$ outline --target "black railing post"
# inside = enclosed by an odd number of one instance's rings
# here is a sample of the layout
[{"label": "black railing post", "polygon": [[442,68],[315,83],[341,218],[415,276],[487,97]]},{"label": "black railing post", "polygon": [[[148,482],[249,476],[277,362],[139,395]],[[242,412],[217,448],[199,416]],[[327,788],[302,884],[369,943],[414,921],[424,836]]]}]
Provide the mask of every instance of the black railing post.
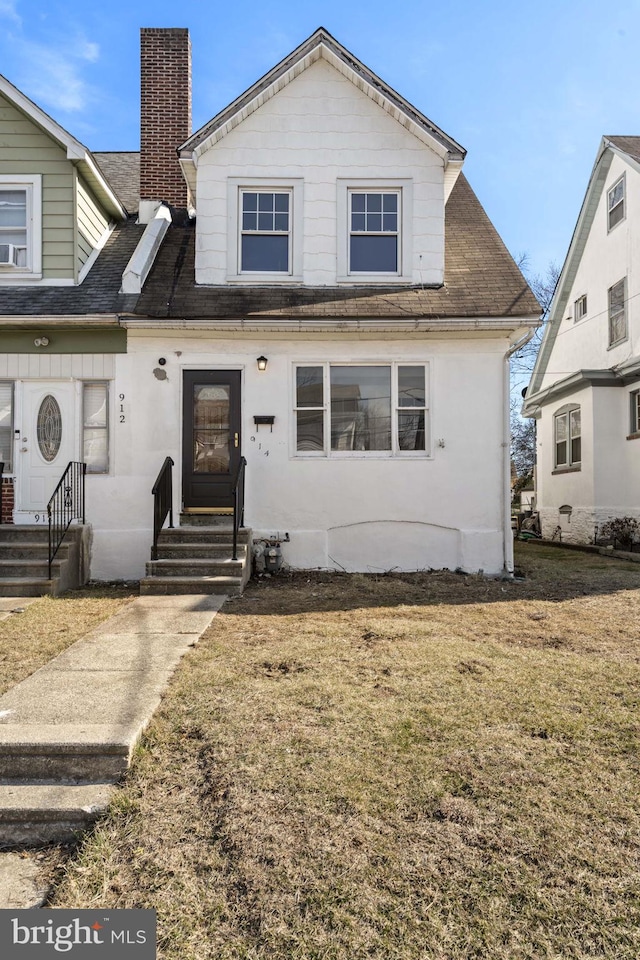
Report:
[{"label": "black railing post", "polygon": [[244,524],[244,491],[245,477],[246,459],[241,456],[233,486],[233,496],[234,500],[233,515],[233,549],[232,560],[237,561],[237,540],[239,527]]},{"label": "black railing post", "polygon": [[67,466],[47,505],[49,544],[48,579],[52,578],[52,564],[68,528],[73,520],[79,520],[85,524],[85,488],[86,462],[71,461]]},{"label": "black railing post", "polygon": [[157,547],[159,536],[165,520],[169,514],[169,526],[173,529],[173,510],[172,477],[171,468],[175,465],[171,457],[166,457],[151,492],[154,498],[154,527],[152,551],[152,560],[157,560]]}]

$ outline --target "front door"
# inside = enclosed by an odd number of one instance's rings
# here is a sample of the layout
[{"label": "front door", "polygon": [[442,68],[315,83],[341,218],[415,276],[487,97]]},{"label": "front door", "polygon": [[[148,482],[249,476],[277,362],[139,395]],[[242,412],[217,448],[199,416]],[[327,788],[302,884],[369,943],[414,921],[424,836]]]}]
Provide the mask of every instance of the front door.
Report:
[{"label": "front door", "polygon": [[184,372],[183,435],[183,504],[185,510],[230,508],[233,504],[233,484],[241,456],[240,433],[241,422],[240,403],[241,371],[206,371],[188,371]]},{"label": "front door", "polygon": [[17,510],[42,514],[69,461],[77,459],[75,412],[75,384],[69,381],[35,382],[25,381],[22,385],[22,414],[16,452],[16,469],[18,476]]}]

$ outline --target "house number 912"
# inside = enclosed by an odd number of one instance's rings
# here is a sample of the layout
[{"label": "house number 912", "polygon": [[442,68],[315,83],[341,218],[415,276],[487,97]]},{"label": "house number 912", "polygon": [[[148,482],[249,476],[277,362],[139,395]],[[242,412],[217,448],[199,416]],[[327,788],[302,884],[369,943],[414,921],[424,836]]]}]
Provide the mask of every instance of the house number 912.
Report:
[{"label": "house number 912", "polygon": [[126,421],[124,404],[125,396],[123,392],[118,395],[119,401],[119,407],[118,418],[120,423],[125,423]]}]

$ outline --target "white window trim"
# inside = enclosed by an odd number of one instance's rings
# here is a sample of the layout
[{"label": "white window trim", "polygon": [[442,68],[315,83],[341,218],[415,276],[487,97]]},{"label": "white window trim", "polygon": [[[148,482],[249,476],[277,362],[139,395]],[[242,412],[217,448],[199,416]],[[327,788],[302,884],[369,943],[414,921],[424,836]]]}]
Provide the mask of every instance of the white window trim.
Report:
[{"label": "white window trim", "polygon": [[[582,415],[580,418],[580,442],[581,453],[580,460],[572,460],[572,440],[577,439],[571,435],[571,413],[577,411],[581,411],[581,405],[573,403],[562,406],[553,415],[553,469],[558,472],[574,470],[581,468],[582,460]],[[558,421],[561,417],[566,418],[567,428],[567,436],[566,440],[567,458],[566,462],[558,463],[557,458],[557,430],[556,426]]]},{"label": "white window trim", "polygon": [[[610,232],[626,219],[626,175],[623,173],[607,191],[607,232]],[[621,182],[622,184],[622,198],[614,208],[610,208],[610,195]],[[619,221],[612,225],[611,222],[611,215],[612,209],[615,209],[622,204],[622,216]]]},{"label": "white window trim", "polygon": [[[627,302],[627,277],[625,276],[609,287],[607,293],[607,321],[608,343],[608,349],[612,349],[627,341],[629,337],[629,322]],[[621,282],[623,285],[623,309],[621,312],[624,318],[624,335],[615,340],[612,340],[612,324],[611,301],[611,293],[614,287],[618,286]]]},{"label": "white window trim", "polygon": [[8,265],[0,265],[0,284],[7,280],[11,281],[38,280],[42,278],[42,178],[40,174],[26,175],[12,175],[0,174],[0,188],[20,190],[26,189],[27,213],[26,217],[27,227],[27,268],[18,268]]},{"label": "white window trim", "polygon": [[112,433],[111,420],[111,394],[110,381],[103,379],[82,379],[80,383],[80,439],[81,459],[84,460],[85,430],[90,429],[85,426],[85,387],[89,385],[97,385],[105,387],[105,406],[106,420],[105,427],[93,428],[105,430],[107,459],[106,468],[102,470],[91,471],[87,470],[87,475],[92,477],[99,476],[107,476],[111,474],[111,437]]},{"label": "white window trim", "polygon": [[[588,306],[587,294],[584,294],[577,298],[574,303],[574,322],[579,322],[587,316]],[[584,304],[584,310],[582,311],[581,304]]]},{"label": "white window trim", "polygon": [[[352,284],[382,284],[407,283],[412,281],[412,204],[413,184],[411,179],[369,179],[337,178],[337,282]],[[398,245],[399,267],[398,273],[349,273],[349,239],[350,235],[349,200],[349,192],[363,190],[374,192],[397,191],[399,195],[398,215],[400,219],[398,235]]]},{"label": "white window trim", "polygon": [[[326,361],[314,359],[294,361],[291,366],[291,378],[292,410],[290,443],[291,455],[290,459],[314,459],[333,460],[356,459],[433,460],[432,442],[431,360],[415,360],[411,359],[392,361],[383,359],[375,360]],[[330,369],[337,366],[345,367],[362,366],[391,367],[391,405],[392,441],[390,450],[352,451],[331,449]],[[416,409],[425,411],[425,450],[400,450],[398,446],[398,414],[400,410],[410,411],[417,408],[399,408],[398,403],[398,367],[421,367],[425,368],[425,407]],[[324,451],[297,451],[297,413],[299,409],[303,410],[322,409],[324,413]],[[297,408],[297,382],[296,371],[298,367],[323,367],[323,406],[314,408]]]},{"label": "white window trim", "polygon": [[[227,281],[233,283],[254,284],[272,284],[303,283],[303,178],[274,178],[246,177],[238,178],[234,177],[227,180]],[[240,255],[241,231],[240,205],[242,192],[253,188],[257,191],[290,192],[291,196],[289,233],[290,241],[289,261],[290,265],[290,273],[268,272],[241,272]]]}]

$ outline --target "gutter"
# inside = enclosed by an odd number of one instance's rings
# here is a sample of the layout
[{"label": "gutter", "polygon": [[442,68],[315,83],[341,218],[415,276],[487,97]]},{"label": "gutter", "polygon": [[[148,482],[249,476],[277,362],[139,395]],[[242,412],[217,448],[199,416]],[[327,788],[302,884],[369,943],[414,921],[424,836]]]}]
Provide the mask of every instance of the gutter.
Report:
[{"label": "gutter", "polygon": [[503,578],[512,579],[514,574],[513,543],[513,537],[511,527],[510,442],[511,438],[510,429],[510,359],[513,354],[527,344],[534,336],[536,328],[531,328],[525,335],[507,350],[504,356],[503,373],[503,515]]}]

